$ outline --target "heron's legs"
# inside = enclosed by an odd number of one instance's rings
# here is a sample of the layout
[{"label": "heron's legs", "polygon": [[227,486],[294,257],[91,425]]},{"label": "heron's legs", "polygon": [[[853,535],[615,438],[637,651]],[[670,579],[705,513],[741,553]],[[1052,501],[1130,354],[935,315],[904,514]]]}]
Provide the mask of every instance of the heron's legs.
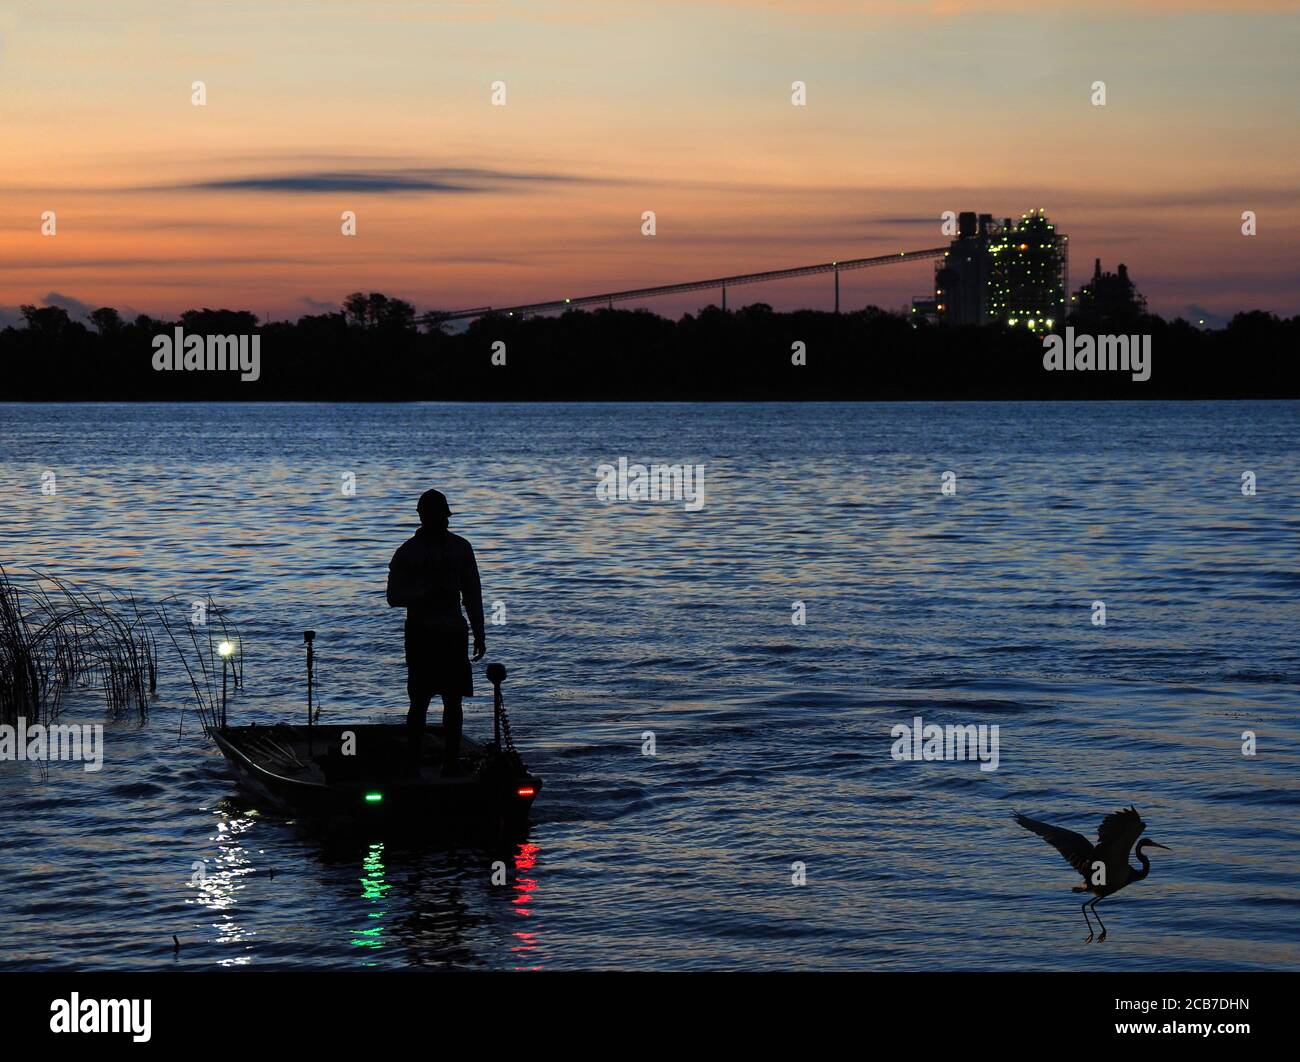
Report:
[{"label": "heron's legs", "polygon": [[1101,933],[1098,938],[1098,942],[1103,942],[1106,938],[1107,932],[1105,927],[1096,908],[1097,903],[1104,897],[1099,897],[1091,903],[1093,915],[1097,917],[1098,924],[1101,928]]},{"label": "heron's legs", "polygon": [[1092,942],[1094,936],[1094,932],[1090,918],[1089,920],[1087,909],[1090,901],[1086,901],[1080,906],[1083,913],[1089,929],[1089,936],[1085,939],[1084,943]]}]

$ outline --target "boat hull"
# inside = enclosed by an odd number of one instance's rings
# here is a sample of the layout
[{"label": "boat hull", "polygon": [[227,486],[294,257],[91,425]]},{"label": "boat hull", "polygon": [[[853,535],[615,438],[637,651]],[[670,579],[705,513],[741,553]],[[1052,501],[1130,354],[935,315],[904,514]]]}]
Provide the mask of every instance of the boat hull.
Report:
[{"label": "boat hull", "polygon": [[209,733],[235,771],[244,789],[275,809],[313,818],[358,820],[415,819],[447,825],[477,819],[524,824],[543,781],[530,773],[516,753],[467,740],[462,741],[462,773],[444,778],[441,769],[441,727],[426,727],[418,769],[409,762],[406,727],[360,724],[336,726],[217,727]]}]

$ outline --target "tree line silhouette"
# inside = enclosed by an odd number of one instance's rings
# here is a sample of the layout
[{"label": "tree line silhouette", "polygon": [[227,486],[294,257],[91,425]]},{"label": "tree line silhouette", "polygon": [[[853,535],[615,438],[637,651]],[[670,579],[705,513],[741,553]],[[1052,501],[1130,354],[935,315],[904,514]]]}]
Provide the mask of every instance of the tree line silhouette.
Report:
[{"label": "tree line silhouette", "polygon": [[[410,303],[378,293],[355,293],[337,311],[260,324],[251,312],[197,308],[168,321],[142,315],[128,321],[110,307],[93,310],[82,323],[59,306],[22,306],[23,326],[0,330],[0,400],[844,400],[1165,398],[1296,398],[1300,390],[1293,354],[1300,339],[1300,317],[1284,318],[1263,311],[1239,312],[1223,330],[1202,330],[1179,318],[1169,322],[1136,306],[1117,312],[1082,309],[1069,319],[1077,332],[1152,335],[1152,379],[1137,383],[1123,372],[1046,372],[1041,337],[1005,326],[953,327],[914,321],[873,306],[839,314],[809,310],[778,312],[760,302],[730,312],[711,306],[672,320],[645,310],[570,311],[558,316],[479,318],[460,331],[421,319]],[[157,371],[153,365],[153,338],[179,327],[188,335],[261,335],[261,376],[244,383],[234,371]]]}]

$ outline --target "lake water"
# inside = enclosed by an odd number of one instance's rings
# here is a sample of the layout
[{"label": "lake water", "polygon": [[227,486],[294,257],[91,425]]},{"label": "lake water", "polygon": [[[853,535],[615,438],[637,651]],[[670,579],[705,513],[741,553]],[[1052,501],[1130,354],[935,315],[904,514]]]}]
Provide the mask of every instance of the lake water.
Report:
[{"label": "lake water", "polygon": [[[384,606],[386,562],[415,525],[414,500],[426,487],[442,488],[478,556],[487,604],[503,602],[506,624],[488,627],[489,659],[504,661],[515,738],[545,784],[526,843],[433,845],[386,833],[332,838],[247,806],[217,751],[199,734],[184,675],[168,664],[148,723],[108,726],[103,771],[0,762],[0,969],[379,967],[726,969],[1300,969],[1300,469],[1300,403],[970,404],[796,405],[0,405],[0,564],[34,567],[153,599],[211,594],[243,625],[247,690],[230,704],[231,720],[300,721],[304,699],[302,629],[317,629],[324,722],[400,720],[405,710],[400,611]],[[1092,836],[1103,814],[1134,803],[1166,851],[1153,850],[1151,876],[1100,905],[1110,938],[1085,946],[1073,871],[1050,847],[1012,822],[1012,808]],[[704,464],[704,506],[596,499],[597,465],[618,461]],[[999,725],[1000,763],[894,761],[890,729],[917,716],[937,724]],[[466,731],[490,733],[490,701],[479,664]],[[86,699],[64,718],[92,722],[102,710]],[[507,884],[492,884],[493,861],[509,864]],[[1256,473],[1256,496],[1242,495],[1242,472]],[[1257,755],[1242,755],[1245,730],[1257,734]],[[57,495],[40,492],[45,471],[56,473]],[[1107,625],[1093,624],[1093,601],[1105,601]]]}]

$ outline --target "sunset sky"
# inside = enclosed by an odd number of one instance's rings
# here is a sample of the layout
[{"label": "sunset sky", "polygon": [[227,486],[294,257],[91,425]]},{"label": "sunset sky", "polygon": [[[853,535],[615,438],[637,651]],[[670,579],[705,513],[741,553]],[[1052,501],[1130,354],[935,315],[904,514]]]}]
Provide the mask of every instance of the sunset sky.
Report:
[{"label": "sunset sky", "polygon": [[[0,324],[28,301],[170,315],[195,306],[240,308],[279,318],[332,309],[352,290],[386,291],[425,309],[499,305],[937,246],[943,210],[1013,215],[1041,206],[1071,239],[1071,285],[1078,287],[1099,255],[1108,269],[1123,260],[1157,313],[1217,319],[1246,307],[1300,314],[1300,3],[1243,0],[993,3],[819,0],[421,3],[393,0],[17,0],[0,10]],[[930,288],[931,261],[846,274],[843,304],[897,307]],[[732,301],[830,307],[831,282],[819,278],[737,289]],[[646,304],[673,315],[709,301],[707,292]],[[340,234],[342,211],[357,212],[358,236]],[[1242,211],[1258,213],[1258,236],[1241,235]],[[807,107],[791,106],[792,81],[807,82]],[[41,212],[57,213],[57,236],[41,236]],[[657,212],[657,236],[640,234],[644,210]],[[207,106],[191,105],[193,81],[206,82]],[[506,107],[491,105],[491,83],[506,83]],[[1091,84],[1106,82],[1107,106],[1093,106]]]}]

